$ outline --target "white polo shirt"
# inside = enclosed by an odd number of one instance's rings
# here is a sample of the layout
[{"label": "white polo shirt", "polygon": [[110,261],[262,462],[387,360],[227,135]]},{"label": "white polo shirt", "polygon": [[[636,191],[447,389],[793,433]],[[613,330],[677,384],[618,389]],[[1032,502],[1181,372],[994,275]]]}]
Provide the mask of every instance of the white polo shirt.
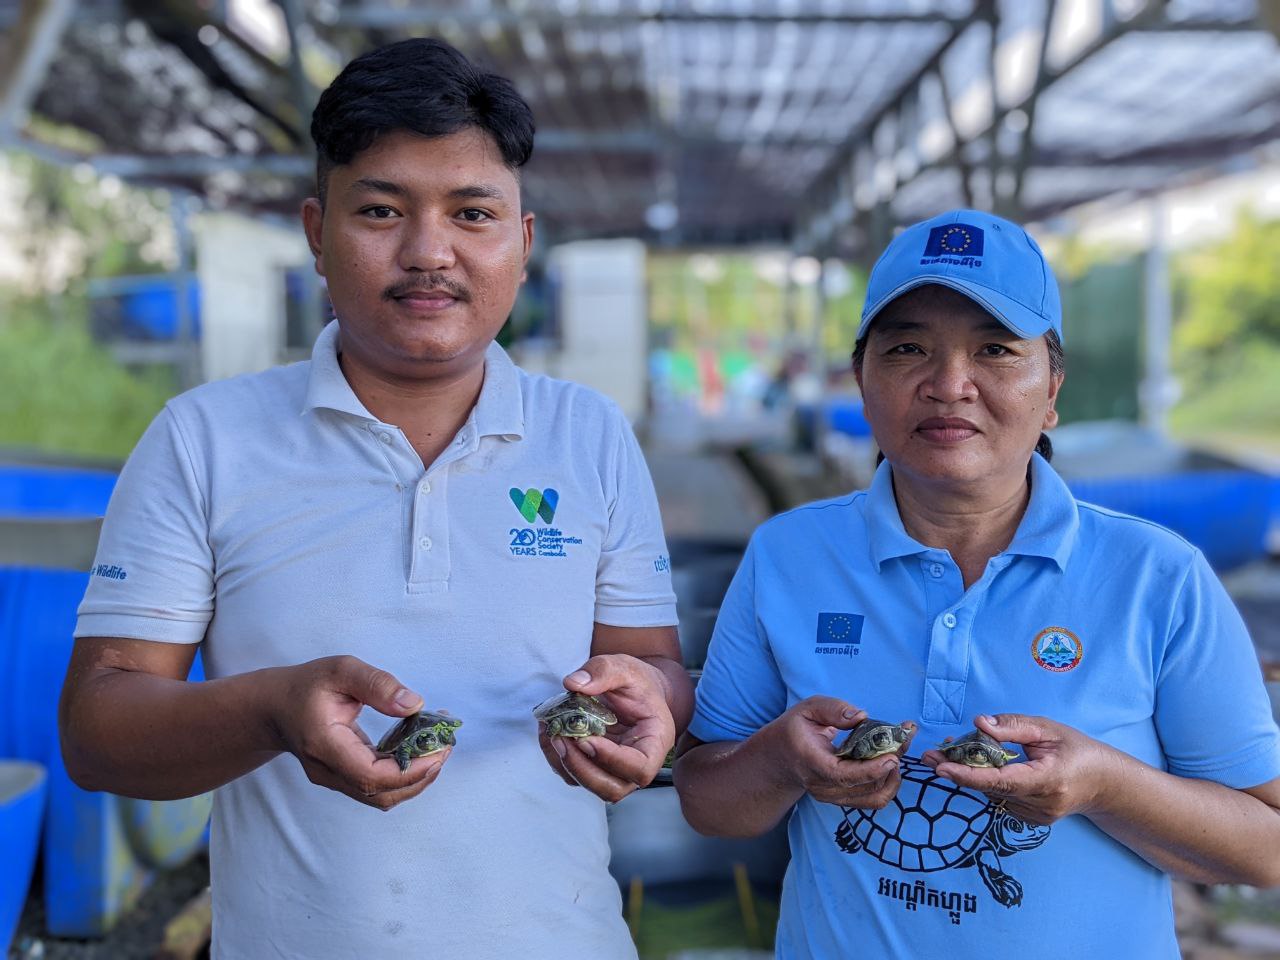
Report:
[{"label": "white polo shirt", "polygon": [[[457,748],[428,791],[386,813],[310,783],[295,757],[284,755],[216,791],[211,848],[215,957],[225,960],[364,958],[635,957],[611,875],[603,802],[562,783],[540,753],[531,709],[589,656],[593,621],[630,628],[677,623],[657,502],[636,440],[618,407],[589,388],[521,372],[495,343],[486,353],[484,386],[472,414],[445,452],[426,470],[402,431],[371,416],[351,390],[336,361],[337,321],[319,336],[311,361],[203,386],[170,401],[130,456],[111,500],[76,634],[202,644],[209,678],[348,653],[390,671],[427,701],[464,719]],[[374,741],[395,721],[367,709],[360,722]]]}]

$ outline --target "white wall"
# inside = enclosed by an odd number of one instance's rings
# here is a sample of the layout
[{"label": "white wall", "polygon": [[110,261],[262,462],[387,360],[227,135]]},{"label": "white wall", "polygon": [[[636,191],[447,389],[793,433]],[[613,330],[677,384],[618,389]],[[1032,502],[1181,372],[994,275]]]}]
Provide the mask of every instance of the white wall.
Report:
[{"label": "white wall", "polygon": [[577,242],[556,247],[549,255],[550,264],[560,277],[558,308],[560,336],[559,349],[547,358],[547,369],[552,375],[587,385],[614,399],[633,422],[645,412],[648,357],[646,277],[646,255],[643,243],[631,240]]},{"label": "white wall", "polygon": [[285,300],[283,268],[310,264],[312,259],[300,225],[291,230],[233,213],[205,213],[193,218],[192,229],[201,294],[201,347],[203,380],[214,380],[265,369],[279,362],[285,346]]}]

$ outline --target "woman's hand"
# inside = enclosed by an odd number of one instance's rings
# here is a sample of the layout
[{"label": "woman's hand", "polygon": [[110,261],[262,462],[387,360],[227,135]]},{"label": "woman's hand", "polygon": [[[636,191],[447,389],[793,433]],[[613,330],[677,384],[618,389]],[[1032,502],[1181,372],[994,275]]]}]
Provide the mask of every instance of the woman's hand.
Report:
[{"label": "woman's hand", "polygon": [[900,782],[897,754],[864,761],[837,758],[832,743],[837,730],[849,730],[868,717],[865,711],[837,698],[815,696],[799,702],[759,732],[770,740],[775,770],[791,784],[799,787],[820,802],[872,810],[883,808],[896,795]]},{"label": "woman's hand", "polygon": [[921,758],[942,776],[1004,802],[1005,807],[1021,819],[1044,826],[1075,813],[1087,814],[1097,808],[1123,765],[1125,755],[1075,729],[1050,719],[1016,714],[976,717],[976,727],[1001,742],[1021,745],[1026,755],[1026,762],[1011,762],[1000,768],[976,768],[949,761],[938,749],[928,750]]}]

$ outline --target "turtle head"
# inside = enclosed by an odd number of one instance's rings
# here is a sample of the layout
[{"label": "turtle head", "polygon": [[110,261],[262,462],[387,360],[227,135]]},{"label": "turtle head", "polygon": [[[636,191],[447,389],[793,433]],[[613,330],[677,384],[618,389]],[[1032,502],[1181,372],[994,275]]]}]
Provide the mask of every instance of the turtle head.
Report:
[{"label": "turtle head", "polygon": [[873,731],[869,738],[871,748],[876,751],[891,750],[896,744],[901,742],[901,738],[895,735],[900,731],[893,727],[880,727]]},{"label": "turtle head", "polygon": [[418,732],[415,737],[414,749],[422,755],[438,751],[444,747],[440,736],[435,729],[428,728]]},{"label": "turtle head", "polygon": [[593,734],[591,719],[585,712],[574,711],[561,718],[561,722],[564,732],[573,737],[585,737]]},{"label": "turtle head", "polygon": [[1003,750],[994,751],[985,744],[973,743],[966,746],[963,750],[963,763],[970,766],[977,767],[1000,766],[1003,762]]}]

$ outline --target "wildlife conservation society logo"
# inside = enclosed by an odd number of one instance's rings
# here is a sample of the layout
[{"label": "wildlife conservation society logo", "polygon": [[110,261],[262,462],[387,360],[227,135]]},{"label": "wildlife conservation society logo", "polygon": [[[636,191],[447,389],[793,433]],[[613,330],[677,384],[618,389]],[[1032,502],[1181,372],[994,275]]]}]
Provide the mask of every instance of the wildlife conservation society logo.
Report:
[{"label": "wildlife conservation society logo", "polygon": [[530,487],[526,492],[514,487],[509,490],[509,496],[517,509],[527,522],[532,523],[539,517],[547,524],[552,523],[559,500],[559,493],[551,487],[541,491]]},{"label": "wildlife conservation society logo", "polygon": [[[580,538],[565,535],[559,528],[551,526],[559,503],[559,493],[553,488],[522,490],[514,486],[509,491],[509,498],[523,519],[534,526],[511,528],[508,533],[510,537],[509,549],[512,556],[547,557],[566,557],[566,547],[582,544]],[[538,525],[539,521],[547,526]]]},{"label": "wildlife conservation society logo", "polygon": [[1072,670],[1081,662],[1083,654],[1083,645],[1077,636],[1066,628],[1054,626],[1046,628],[1037,634],[1031,645],[1032,656],[1036,663],[1048,671],[1061,673]]}]

